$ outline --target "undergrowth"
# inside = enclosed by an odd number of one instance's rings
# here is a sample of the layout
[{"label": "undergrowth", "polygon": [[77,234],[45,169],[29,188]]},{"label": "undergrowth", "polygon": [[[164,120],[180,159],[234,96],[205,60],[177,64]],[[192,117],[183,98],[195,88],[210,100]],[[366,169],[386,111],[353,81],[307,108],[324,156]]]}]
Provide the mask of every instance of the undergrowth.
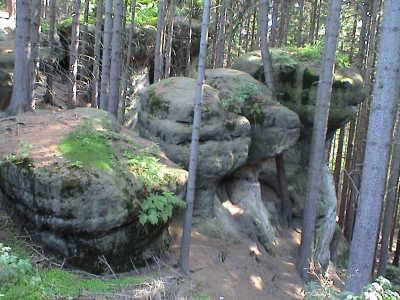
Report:
[{"label": "undergrowth", "polygon": [[8,300],[21,299],[33,300],[46,299],[74,299],[84,292],[90,293],[103,292],[112,292],[122,286],[131,285],[137,285],[144,282],[144,278],[136,276],[124,277],[117,279],[111,279],[105,280],[98,278],[81,278],[65,270],[54,268],[44,268],[34,265],[29,258],[23,255],[0,243],[0,299]]}]

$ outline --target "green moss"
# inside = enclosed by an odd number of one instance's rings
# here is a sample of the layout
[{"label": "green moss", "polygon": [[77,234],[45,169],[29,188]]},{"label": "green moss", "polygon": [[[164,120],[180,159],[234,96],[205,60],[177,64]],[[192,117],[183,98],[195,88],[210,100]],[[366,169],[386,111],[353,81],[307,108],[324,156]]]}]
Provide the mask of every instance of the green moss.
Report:
[{"label": "green moss", "polygon": [[169,103],[164,101],[159,97],[156,94],[154,90],[150,90],[149,92],[149,96],[148,103],[150,109],[150,113],[154,115],[155,114],[159,114],[162,116],[166,117],[169,112]]},{"label": "green moss", "polygon": [[59,149],[67,161],[72,162],[77,162],[85,167],[92,167],[100,169],[104,171],[110,171],[113,165],[112,154],[109,142],[107,135],[111,133],[106,131],[106,132],[95,129],[92,123],[86,122],[85,124],[79,125],[67,136],[61,140],[58,146]]}]

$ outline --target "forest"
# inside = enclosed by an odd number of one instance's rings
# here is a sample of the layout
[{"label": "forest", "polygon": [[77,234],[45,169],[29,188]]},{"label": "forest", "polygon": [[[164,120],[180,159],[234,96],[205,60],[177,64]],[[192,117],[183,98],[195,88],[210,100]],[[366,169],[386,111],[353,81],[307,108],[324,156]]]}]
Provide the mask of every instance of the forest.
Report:
[{"label": "forest", "polygon": [[0,0],[0,299],[10,300],[71,299],[91,300],[120,299],[223,299],[391,300],[400,298],[400,0]]}]

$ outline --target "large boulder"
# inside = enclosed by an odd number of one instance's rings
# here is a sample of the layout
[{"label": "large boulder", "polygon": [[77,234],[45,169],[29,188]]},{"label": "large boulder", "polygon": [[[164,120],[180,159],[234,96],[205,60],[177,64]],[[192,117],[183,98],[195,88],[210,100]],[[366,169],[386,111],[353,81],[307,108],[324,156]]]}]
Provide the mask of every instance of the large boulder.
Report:
[{"label": "large boulder", "polygon": [[[202,108],[202,126],[200,132],[200,136],[197,190],[196,213],[202,215],[213,215],[213,199],[218,181],[246,163],[250,144],[250,123],[245,117],[225,111],[221,105],[217,90],[205,84]],[[143,137],[151,139],[158,143],[170,159],[188,169],[192,129],[193,107],[196,83],[194,79],[182,77],[175,77],[160,82],[149,87],[143,95],[139,114],[138,127],[140,133]]]},{"label": "large boulder", "polygon": [[296,143],[299,137],[301,124],[297,114],[273,99],[272,93],[267,87],[256,80],[247,73],[231,69],[211,69],[206,71],[205,76],[205,82],[218,90],[221,104],[224,109],[244,116],[250,121],[252,130],[251,133],[252,141],[249,153],[249,162],[256,163],[264,159],[272,157],[288,149]]},{"label": "large boulder", "polygon": [[99,257],[118,271],[130,269],[132,262],[137,263],[163,251],[168,244],[167,226],[174,207],[184,203],[176,195],[182,192],[186,181],[186,172],[166,158],[155,144],[137,136],[132,132],[124,129],[120,131],[114,120],[106,112],[87,109],[77,109],[56,114],[45,112],[27,113],[20,117],[21,124],[36,126],[33,130],[22,127],[18,138],[14,132],[2,135],[0,139],[6,142],[0,149],[0,201],[32,233],[32,237],[41,243],[48,249],[65,258],[67,262],[92,271],[102,271],[102,267],[99,263]]}]

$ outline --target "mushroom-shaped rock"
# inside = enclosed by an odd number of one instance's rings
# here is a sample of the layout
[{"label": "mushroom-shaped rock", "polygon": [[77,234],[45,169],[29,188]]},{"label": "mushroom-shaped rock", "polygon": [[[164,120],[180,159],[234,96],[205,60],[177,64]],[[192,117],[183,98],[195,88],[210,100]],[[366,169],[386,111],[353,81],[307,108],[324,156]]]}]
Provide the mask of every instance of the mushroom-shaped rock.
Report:
[{"label": "mushroom-shaped rock", "polygon": [[0,150],[2,160],[0,164],[0,201],[14,212],[22,224],[28,228],[35,238],[50,250],[66,258],[69,263],[94,271],[102,271],[98,258],[104,256],[113,268],[120,271],[130,269],[132,261],[138,262],[165,249],[168,241],[167,227],[174,207],[185,203],[176,196],[183,191],[188,173],[169,161],[154,143],[136,136],[133,132],[124,129],[120,131],[114,120],[106,112],[88,109],[77,109],[60,113],[39,112],[23,114],[20,122],[30,127],[21,126],[18,138],[14,132],[0,135],[0,140],[7,142]]},{"label": "mushroom-shaped rock", "polygon": [[[277,49],[271,49],[272,63],[278,101],[285,105],[292,110],[298,113],[304,126],[308,127],[312,127],[316,100],[316,94],[319,77],[319,61],[316,59],[312,59],[306,54],[302,54],[301,49],[297,52],[293,51]],[[365,97],[365,92],[363,88],[363,81],[361,75],[351,68],[336,68],[333,81],[331,106],[328,124],[329,130],[335,130],[354,117],[357,105],[361,103]],[[233,66],[234,69],[240,70],[246,72],[260,81],[264,83],[263,66],[262,59],[260,51],[254,51],[246,54],[239,58]]]},{"label": "mushroom-shaped rock", "polygon": [[288,149],[296,143],[299,137],[301,124],[297,114],[273,99],[271,91],[263,84],[259,82],[247,73],[241,71],[230,69],[212,69],[205,72],[206,83],[218,90],[221,103],[225,110],[233,112],[244,116],[250,121],[252,129],[252,141],[249,154],[249,163],[255,163],[267,158],[277,155]]},{"label": "mushroom-shaped rock", "polygon": [[[202,105],[202,123],[200,134],[196,209],[196,213],[202,215],[211,215],[213,211],[213,199],[218,181],[244,164],[247,160],[250,143],[250,124],[246,118],[233,113],[226,112],[222,107],[218,95],[218,91],[205,84]],[[153,140],[158,143],[171,160],[187,168],[189,163],[189,155],[192,129],[193,107],[196,83],[194,79],[182,77],[174,77],[150,86],[142,96],[141,109],[139,113],[138,126],[139,131],[142,136]]]}]

